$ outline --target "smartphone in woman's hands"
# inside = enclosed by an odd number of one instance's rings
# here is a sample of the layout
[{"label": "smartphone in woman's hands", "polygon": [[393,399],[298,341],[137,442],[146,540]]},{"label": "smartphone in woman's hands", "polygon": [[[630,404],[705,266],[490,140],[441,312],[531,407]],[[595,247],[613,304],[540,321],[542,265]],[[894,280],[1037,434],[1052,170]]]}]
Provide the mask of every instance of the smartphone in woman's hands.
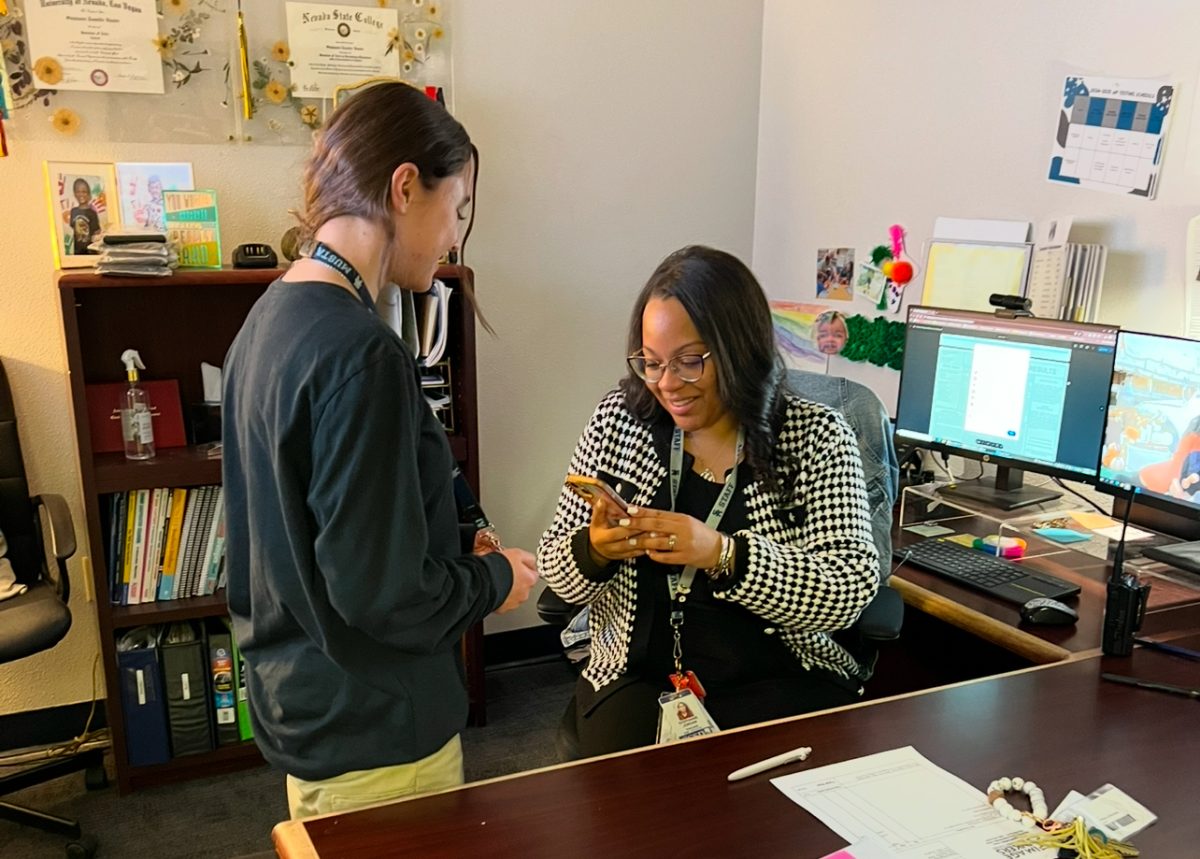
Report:
[{"label": "smartphone in woman's hands", "polygon": [[568,474],[565,480],[566,485],[593,507],[599,498],[603,497],[610,507],[614,508],[614,512],[624,515],[628,514],[628,506],[626,501],[608,484],[603,479],[574,474]]}]

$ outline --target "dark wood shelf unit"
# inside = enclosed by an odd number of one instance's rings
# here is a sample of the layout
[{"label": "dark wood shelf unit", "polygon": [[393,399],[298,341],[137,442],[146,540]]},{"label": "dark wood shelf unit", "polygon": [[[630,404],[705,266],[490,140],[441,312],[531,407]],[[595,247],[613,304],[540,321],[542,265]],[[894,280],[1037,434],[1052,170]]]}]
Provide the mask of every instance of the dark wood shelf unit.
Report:
[{"label": "dark wood shelf unit", "polygon": [[115,631],[150,624],[159,624],[213,617],[223,617],[227,612],[227,604],[223,590],[211,595],[124,606],[111,606],[112,626]]},{"label": "dark wood shelf unit", "polygon": [[[136,489],[213,485],[221,482],[221,459],[209,458],[199,446],[159,449],[153,461],[131,462],[121,453],[93,453],[87,413],[86,385],[124,381],[124,369],[119,356],[127,348],[137,348],[146,364],[145,379],[178,379],[183,408],[203,400],[200,363],[222,366],[227,351],[251,306],[283,270],[180,270],[168,278],[130,278],[64,272],[58,279],[86,520],[86,554],[90,556],[106,688],[106,702],[119,792],[242,769],[263,762],[254,742],[222,746],[207,754],[183,756],[153,767],[129,766],[117,667],[116,637],[130,627],[225,616],[227,609],[224,594],[128,606],[110,605],[102,509],[104,495]],[[443,266],[437,274],[452,287],[447,354],[453,368],[451,394],[455,411],[455,433],[449,436],[451,451],[476,492],[479,484],[473,315],[462,294],[462,280],[471,274],[462,266]],[[481,624],[464,637],[463,648],[475,725],[485,721]]]},{"label": "dark wood shelf unit", "polygon": [[262,765],[263,759],[253,740],[219,747],[214,751],[204,755],[187,755],[174,758],[163,764],[130,768],[127,776],[130,789],[134,790],[229,773]]}]

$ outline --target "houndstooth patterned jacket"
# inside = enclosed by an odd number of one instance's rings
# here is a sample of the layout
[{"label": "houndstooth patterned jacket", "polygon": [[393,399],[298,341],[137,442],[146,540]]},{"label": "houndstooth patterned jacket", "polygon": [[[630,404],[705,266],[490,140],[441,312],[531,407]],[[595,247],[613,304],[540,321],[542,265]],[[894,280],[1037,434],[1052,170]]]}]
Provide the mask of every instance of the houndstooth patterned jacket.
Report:
[{"label": "houndstooth patterned jacket", "polygon": [[[764,620],[764,631],[779,635],[805,668],[822,667],[845,677],[863,677],[866,672],[847,651],[830,637],[830,633],[851,626],[879,587],[879,560],[872,536],[869,508],[856,438],[842,416],[832,408],[788,396],[786,418],[777,446],[797,459],[798,465],[780,471],[786,495],[768,491],[753,479],[737,491],[744,494],[749,527],[733,535],[737,545],[736,572],[724,590],[714,585],[715,595],[749,609]],[[626,672],[637,609],[636,562],[629,559],[598,570],[587,557],[587,532],[591,512],[588,504],[564,486],[552,524],[538,543],[538,570],[558,595],[571,604],[589,605],[592,656],[583,674],[597,691]],[[570,472],[605,478],[633,505],[649,505],[668,475],[665,449],[655,444],[652,429],[627,410],[622,392],[614,390],[600,402],[578,442],[570,464]]]}]

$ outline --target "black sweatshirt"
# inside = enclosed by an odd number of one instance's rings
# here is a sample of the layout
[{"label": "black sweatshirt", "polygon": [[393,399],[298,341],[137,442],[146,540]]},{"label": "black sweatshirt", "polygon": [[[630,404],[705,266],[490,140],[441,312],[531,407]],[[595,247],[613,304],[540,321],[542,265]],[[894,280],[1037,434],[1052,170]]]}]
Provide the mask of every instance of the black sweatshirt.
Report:
[{"label": "black sweatshirt", "polygon": [[244,655],[255,739],[270,763],[305,781],[417,760],[435,752],[466,725],[467,699],[457,644],[466,629],[500,605],[511,588],[511,570],[505,557],[463,555],[453,495],[451,455],[444,431],[423,399],[416,362],[397,336],[348,290],[326,283],[276,281],[255,304],[227,355],[224,367],[223,438],[228,600],[237,640]]}]

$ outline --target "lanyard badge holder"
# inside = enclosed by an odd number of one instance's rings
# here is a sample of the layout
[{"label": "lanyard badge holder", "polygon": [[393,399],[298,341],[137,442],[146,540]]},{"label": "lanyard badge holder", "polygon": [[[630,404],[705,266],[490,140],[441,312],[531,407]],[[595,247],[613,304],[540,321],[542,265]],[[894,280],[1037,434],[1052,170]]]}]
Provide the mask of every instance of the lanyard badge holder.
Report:
[{"label": "lanyard badge holder", "polygon": [[[703,704],[706,693],[703,686],[693,671],[683,669],[682,648],[683,607],[697,573],[695,566],[688,566],[679,574],[668,575],[668,586],[672,604],[670,622],[673,635],[673,653],[675,672],[668,677],[675,690],[659,696],[660,712],[657,743],[663,743],[718,732],[719,728]],[[736,467],[741,458],[744,442],[744,432],[739,429],[735,454],[735,466],[706,520],[706,525],[713,529],[720,523],[736,490]],[[677,427],[673,434],[670,465],[672,512],[675,508],[682,474],[684,433]]]}]

